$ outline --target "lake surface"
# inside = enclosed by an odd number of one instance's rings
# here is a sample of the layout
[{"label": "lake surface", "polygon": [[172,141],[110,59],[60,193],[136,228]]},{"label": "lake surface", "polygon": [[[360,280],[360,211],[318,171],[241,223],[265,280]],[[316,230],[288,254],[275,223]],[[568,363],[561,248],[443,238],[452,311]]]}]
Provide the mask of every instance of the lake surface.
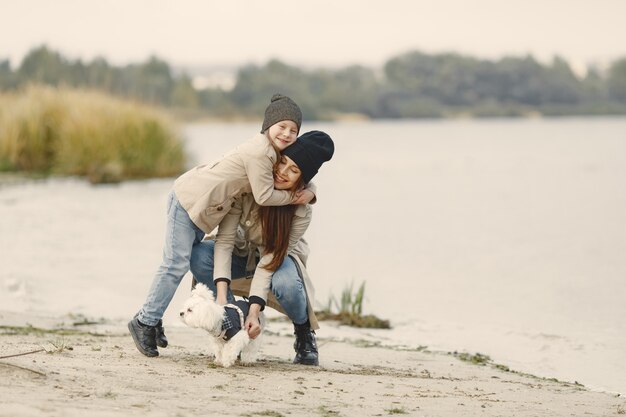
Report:
[{"label": "lake surface", "polygon": [[[309,266],[321,306],[351,283],[366,282],[365,312],[392,319],[392,331],[348,331],[352,335],[377,338],[386,343],[426,346],[434,350],[481,352],[516,370],[582,383],[591,388],[626,393],[626,119],[611,118],[543,120],[393,121],[340,123],[305,123],[302,130],[323,129],[335,139],[336,153],[315,178],[319,190],[313,221],[306,235],[312,250]],[[93,317],[127,319],[141,306],[160,260],[164,231],[166,198],[174,179],[127,182],[119,185],[91,186],[83,180],[70,178],[0,186],[0,310],[57,314],[78,313]],[[214,160],[259,130],[256,124],[201,124],[185,126],[186,144],[194,164]],[[178,325],[177,310],[188,293],[189,277],[185,280],[166,315],[165,325]],[[319,336],[335,335],[338,330],[322,328]]]}]

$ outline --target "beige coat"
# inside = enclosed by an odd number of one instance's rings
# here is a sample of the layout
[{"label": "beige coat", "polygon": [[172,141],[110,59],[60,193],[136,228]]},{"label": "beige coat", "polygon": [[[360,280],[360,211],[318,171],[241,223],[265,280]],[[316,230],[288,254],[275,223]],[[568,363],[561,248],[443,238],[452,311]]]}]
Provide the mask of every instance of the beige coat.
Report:
[{"label": "beige coat", "polygon": [[233,205],[236,197],[244,197],[251,192],[258,205],[277,206],[289,204],[293,198],[289,192],[274,189],[273,168],[277,158],[276,153],[265,134],[256,134],[252,139],[240,145],[216,163],[198,166],[181,175],[174,183],[174,191],[178,200],[189,215],[194,224],[208,234],[215,228]]},{"label": "beige coat", "polygon": [[[245,296],[256,296],[261,298],[271,307],[283,312],[270,290],[272,272],[261,267],[272,261],[273,254],[267,254],[262,256],[256,268],[254,264],[257,250],[263,254],[262,230],[260,220],[258,216],[258,206],[250,194],[240,199],[236,199],[235,204],[219,225],[218,233],[215,240],[214,259],[214,278],[231,278],[231,272],[232,254],[248,258],[248,270],[255,269],[251,279],[241,279],[232,281],[231,288],[236,295]],[[306,268],[306,263],[309,253],[309,249],[303,235],[310,223],[313,211],[309,205],[300,205],[296,210],[290,233],[288,250],[287,254],[293,258],[302,276],[307,298],[309,320],[313,329],[318,329],[319,325],[313,309],[314,289]]]}]

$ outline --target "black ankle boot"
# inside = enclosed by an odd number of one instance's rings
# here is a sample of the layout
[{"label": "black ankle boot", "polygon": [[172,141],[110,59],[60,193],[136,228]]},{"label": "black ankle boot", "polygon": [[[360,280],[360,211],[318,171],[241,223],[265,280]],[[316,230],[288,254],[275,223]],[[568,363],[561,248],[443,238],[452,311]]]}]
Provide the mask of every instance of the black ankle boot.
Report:
[{"label": "black ankle boot", "polygon": [[128,324],[129,330],[137,348],[141,353],[149,357],[153,357],[158,356],[158,352],[156,344],[156,326],[149,326],[142,323],[135,316]]},{"label": "black ankle boot", "polygon": [[294,347],[296,354],[293,363],[296,364],[310,365],[319,366],[319,359],[314,330],[311,330],[308,320],[305,324],[299,325],[294,324],[294,333],[296,336],[296,340],[294,343]]},{"label": "black ankle boot", "polygon": [[158,347],[165,348],[168,346],[168,342],[167,338],[164,333],[164,328],[162,324],[162,320],[159,320],[159,321],[155,327],[155,334],[156,344]]}]

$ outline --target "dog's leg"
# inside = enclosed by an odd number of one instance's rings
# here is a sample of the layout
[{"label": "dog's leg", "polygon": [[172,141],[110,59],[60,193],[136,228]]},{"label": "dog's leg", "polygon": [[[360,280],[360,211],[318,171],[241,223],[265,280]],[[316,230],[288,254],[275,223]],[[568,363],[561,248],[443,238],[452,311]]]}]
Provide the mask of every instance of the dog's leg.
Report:
[{"label": "dog's leg", "polygon": [[216,358],[217,358],[218,352],[221,350],[219,341],[214,337],[212,336],[208,338],[208,348],[210,353]]},{"label": "dog's leg", "polygon": [[250,340],[246,330],[240,330],[237,334],[230,339],[225,345],[222,354],[222,361],[224,367],[228,367],[232,365],[236,361],[237,357],[244,348],[248,344]]},{"label": "dog's leg", "polygon": [[250,364],[256,362],[262,343],[263,335],[262,333],[254,339],[251,339],[248,345],[244,347],[241,353],[241,362],[245,364]]},{"label": "dog's leg", "polygon": [[223,356],[225,345],[226,342],[222,339],[214,339],[212,340],[216,343],[214,344],[215,350],[215,358],[214,363],[220,366],[224,366],[223,363]]}]

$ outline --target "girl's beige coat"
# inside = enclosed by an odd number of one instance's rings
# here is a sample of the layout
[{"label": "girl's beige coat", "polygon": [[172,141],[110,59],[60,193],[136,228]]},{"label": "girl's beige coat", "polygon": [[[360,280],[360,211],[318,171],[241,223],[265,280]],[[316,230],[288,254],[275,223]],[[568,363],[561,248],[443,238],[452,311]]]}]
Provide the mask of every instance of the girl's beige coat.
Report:
[{"label": "girl's beige coat", "polygon": [[179,177],[174,184],[174,191],[179,202],[189,215],[194,224],[206,233],[211,233],[224,217],[234,204],[235,198],[245,196],[251,192],[257,204],[269,206],[277,206],[289,204],[293,197],[288,191],[274,190],[273,167],[277,159],[277,155],[270,143],[268,138],[263,134],[257,134],[253,138],[237,147],[219,161],[214,163],[195,167]]}]

